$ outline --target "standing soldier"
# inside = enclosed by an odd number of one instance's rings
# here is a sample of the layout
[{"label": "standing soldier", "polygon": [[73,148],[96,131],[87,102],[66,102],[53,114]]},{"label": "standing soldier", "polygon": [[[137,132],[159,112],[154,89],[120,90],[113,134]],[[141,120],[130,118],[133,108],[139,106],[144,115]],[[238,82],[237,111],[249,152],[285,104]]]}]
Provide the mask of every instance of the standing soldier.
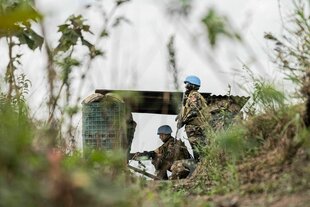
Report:
[{"label": "standing soldier", "polygon": [[185,125],[185,130],[189,141],[193,150],[194,157],[197,163],[200,159],[198,147],[202,144],[206,144],[207,140],[206,139],[206,132],[208,124],[209,118],[208,107],[206,101],[202,95],[198,91],[201,84],[200,79],[196,76],[189,76],[184,80],[186,90],[183,98],[182,105],[182,109],[180,114],[176,118],[177,124],[177,128],[180,129]]},{"label": "standing soldier", "polygon": [[162,125],[164,126],[159,127],[157,133],[162,141],[163,145],[156,149],[153,157],[152,158],[152,163],[154,166],[156,170],[157,177],[161,179],[168,179],[167,172],[167,170],[172,171],[173,178],[176,179],[180,179],[185,178],[189,174],[189,170],[184,168],[181,170],[184,172],[175,172],[171,170],[171,166],[173,165],[174,161],[188,159],[190,159],[190,155],[185,145],[181,140],[177,140],[173,137],[171,135],[172,131],[171,127],[167,125]]}]

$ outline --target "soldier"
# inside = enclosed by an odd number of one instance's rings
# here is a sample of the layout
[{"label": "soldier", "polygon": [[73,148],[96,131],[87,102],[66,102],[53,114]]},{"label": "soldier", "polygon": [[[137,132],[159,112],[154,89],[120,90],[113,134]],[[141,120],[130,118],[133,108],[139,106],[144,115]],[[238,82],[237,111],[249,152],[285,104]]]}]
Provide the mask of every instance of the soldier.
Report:
[{"label": "soldier", "polygon": [[197,163],[200,159],[198,147],[203,144],[203,145],[207,143],[206,136],[206,130],[208,126],[209,116],[208,107],[206,101],[202,95],[198,91],[201,84],[200,79],[196,76],[189,76],[184,80],[186,90],[183,98],[182,105],[182,109],[180,114],[176,118],[177,124],[177,128],[180,129],[185,125],[185,130],[189,141],[193,150],[194,157]]},{"label": "soldier", "polygon": [[160,139],[164,142],[163,145],[156,149],[153,157],[152,158],[152,163],[154,166],[156,170],[157,176],[161,179],[168,179],[167,172],[167,170],[171,171],[174,176],[172,177],[175,179],[179,179],[184,178],[189,174],[189,170],[185,168],[174,168],[177,170],[182,170],[182,172],[176,172],[172,171],[172,170],[171,167],[176,160],[190,159],[190,155],[186,147],[182,141],[181,140],[177,140],[173,137],[171,135],[172,131],[171,127],[167,125],[162,125],[164,126],[159,127],[157,133],[158,134]]},{"label": "soldier", "polygon": [[137,124],[134,120],[131,112],[127,109],[126,118],[127,135],[127,143],[128,141],[127,146],[128,146],[127,153],[127,161],[128,163],[129,159],[131,148],[132,143],[134,136],[135,131]]}]

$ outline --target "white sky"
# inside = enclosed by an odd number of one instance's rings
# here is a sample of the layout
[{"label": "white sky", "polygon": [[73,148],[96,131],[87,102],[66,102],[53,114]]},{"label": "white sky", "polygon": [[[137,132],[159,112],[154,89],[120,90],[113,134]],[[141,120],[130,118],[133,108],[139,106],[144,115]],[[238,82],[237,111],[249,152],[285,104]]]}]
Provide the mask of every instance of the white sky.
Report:
[{"label": "white sky", "polygon": [[[85,86],[82,91],[77,91],[84,97],[90,95],[96,89],[123,89],[146,90],[173,90],[171,74],[167,74],[167,52],[166,45],[171,34],[176,36],[177,57],[178,65],[181,70],[180,77],[180,86],[187,75],[198,75],[202,81],[201,91],[216,94],[227,94],[228,84],[232,85],[232,94],[244,94],[244,91],[240,90],[238,84],[242,84],[245,80],[240,79],[240,75],[234,73],[234,69],[241,69],[241,62],[247,63],[256,73],[270,80],[275,80],[279,73],[273,67],[268,56],[272,48],[263,38],[264,32],[272,32],[276,34],[281,34],[282,30],[281,20],[279,10],[284,16],[290,13],[291,0],[194,0],[193,15],[187,20],[177,22],[170,19],[163,11],[162,6],[165,1],[153,0],[132,0],[117,11],[116,16],[123,15],[130,20],[131,24],[124,24],[112,31],[109,39],[97,45],[106,51],[106,58],[97,58],[93,64]],[[62,24],[67,17],[73,13],[77,14],[82,13],[87,19],[92,31],[96,34],[100,31],[102,23],[99,13],[93,10],[85,11],[82,6],[89,2],[94,2],[90,0],[37,0],[37,6],[45,16],[45,23],[49,40],[56,46],[59,35],[54,35],[57,30],[57,25]],[[206,44],[206,37],[200,23],[201,15],[211,7],[215,8],[219,13],[228,16],[233,26],[240,31],[248,45],[245,49],[241,44],[223,39],[215,51],[210,50]],[[29,100],[36,115],[45,114],[44,106],[40,105],[47,96],[47,86],[44,68],[46,61],[42,56],[40,51],[36,49],[34,53],[30,52],[23,55],[23,64],[29,79],[33,82]],[[174,116],[161,116],[134,114],[134,118],[138,123],[134,144],[133,151],[140,151],[153,149],[160,144],[156,134],[157,127],[163,124],[170,124],[175,131]],[[198,44],[194,45],[188,33],[196,34]],[[111,0],[101,0],[107,9],[111,8]],[[207,57],[206,53],[212,56],[213,60],[217,62],[218,66],[213,65]],[[7,63],[0,61],[0,73],[4,69]],[[6,50],[0,50],[0,57],[7,57]],[[0,41],[0,46],[4,47],[4,41]]]}]

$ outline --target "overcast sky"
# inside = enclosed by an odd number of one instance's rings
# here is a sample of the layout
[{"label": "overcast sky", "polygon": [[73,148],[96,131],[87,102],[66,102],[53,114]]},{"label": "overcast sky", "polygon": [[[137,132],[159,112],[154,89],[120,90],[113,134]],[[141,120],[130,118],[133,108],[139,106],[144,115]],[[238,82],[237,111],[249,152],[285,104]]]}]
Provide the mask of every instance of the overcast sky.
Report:
[{"label": "overcast sky", "polygon": [[[271,49],[263,38],[265,32],[281,33],[282,26],[279,11],[278,0],[198,0],[194,1],[193,13],[188,20],[177,22],[173,21],[164,11],[162,1],[154,0],[133,0],[117,11],[116,16],[123,15],[130,20],[131,24],[124,24],[113,30],[109,39],[100,45],[107,53],[106,58],[99,58],[94,62],[87,86],[83,92],[86,94],[96,88],[119,88],[126,89],[130,88],[144,90],[172,90],[171,75],[167,73],[167,53],[166,45],[171,35],[176,35],[176,42],[178,66],[181,70],[180,77],[180,83],[189,74],[198,75],[202,80],[201,90],[218,94],[226,93],[228,83],[232,86],[232,93],[237,94],[243,93],[236,83],[240,82],[237,75],[232,75],[234,69],[241,69],[241,62],[245,62],[262,76],[273,77],[275,73],[267,56]],[[55,34],[58,26],[72,13],[83,13],[91,26],[92,31],[96,32],[100,30],[102,23],[98,13],[94,10],[84,11],[83,6],[89,1],[66,0],[62,1],[48,0],[37,0],[37,5],[46,16],[45,22],[48,27],[48,34]],[[248,44],[246,49],[241,44],[223,39],[221,39],[219,47],[212,51],[203,44],[207,42],[200,20],[205,12],[211,7],[215,8],[219,13],[229,17],[231,23],[242,35]],[[281,0],[280,7],[284,15],[289,13],[288,0]],[[198,46],[193,43],[188,33],[195,34],[198,38]],[[112,0],[102,0],[108,11]],[[206,53],[210,54],[218,65],[214,65],[207,57]],[[49,39],[57,39],[55,35]]]},{"label": "overcast sky", "polygon": [[[232,94],[246,94],[238,86],[245,81],[236,71],[241,69],[243,62],[247,64],[258,74],[271,80],[276,79],[278,72],[270,62],[269,55],[272,48],[263,38],[264,32],[272,32],[276,34],[281,34],[282,28],[280,13],[285,16],[290,13],[291,0],[194,0],[193,14],[187,20],[177,21],[171,19],[163,9],[164,1],[154,0],[132,0],[117,11],[116,16],[123,15],[130,20],[130,24],[123,24],[112,31],[108,40],[97,45],[106,51],[106,58],[97,58],[94,62],[84,88],[80,92],[83,98],[89,95],[96,89],[123,89],[146,90],[173,90],[172,77],[167,71],[167,51],[166,46],[170,36],[175,35],[176,41],[177,63],[180,70],[179,80],[181,87],[185,76],[193,74],[199,76],[202,82],[201,91],[216,94],[226,94],[228,90],[228,84],[232,86]],[[85,3],[95,2],[90,0],[36,0],[36,4],[45,17],[44,21],[48,31],[49,41],[55,44],[59,35],[54,35],[57,30],[57,25],[62,24],[70,14],[83,14],[86,18],[88,23],[95,34],[101,29],[102,23],[99,13],[94,9],[84,10]],[[240,31],[246,43],[246,48],[239,43],[221,39],[219,47],[213,51],[208,47],[205,34],[200,22],[203,14],[211,7],[216,9],[219,13],[228,17],[233,27]],[[46,62],[38,50],[33,53],[28,53],[23,56],[23,63],[27,74],[32,83],[31,93],[29,98],[34,112],[39,110],[42,115],[42,100],[46,99],[46,79],[44,69]],[[175,132],[174,116],[158,116],[133,114],[138,123],[133,150],[153,149],[160,144],[156,134],[156,128],[162,124],[170,124]],[[111,7],[111,0],[102,0],[103,4],[108,11]],[[193,43],[190,35],[194,34],[197,38],[197,44]],[[4,50],[0,52],[0,57],[8,57]],[[1,71],[6,66],[6,62],[0,63]],[[0,44],[5,48],[3,40]],[[143,126],[138,124],[143,122]]]}]

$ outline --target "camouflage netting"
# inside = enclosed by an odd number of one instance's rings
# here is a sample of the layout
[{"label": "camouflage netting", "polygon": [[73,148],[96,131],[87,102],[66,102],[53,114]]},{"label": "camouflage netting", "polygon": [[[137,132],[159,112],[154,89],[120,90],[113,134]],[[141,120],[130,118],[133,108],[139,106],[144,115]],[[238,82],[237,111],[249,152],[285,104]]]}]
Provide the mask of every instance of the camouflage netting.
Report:
[{"label": "camouflage netting", "polygon": [[230,125],[233,121],[235,119],[240,115],[241,117],[241,113],[240,111],[241,109],[244,105],[248,98],[240,97],[240,100],[231,98],[219,99],[221,98],[214,99],[208,104],[210,113],[211,113],[210,126],[215,130],[217,130],[225,128]]}]

